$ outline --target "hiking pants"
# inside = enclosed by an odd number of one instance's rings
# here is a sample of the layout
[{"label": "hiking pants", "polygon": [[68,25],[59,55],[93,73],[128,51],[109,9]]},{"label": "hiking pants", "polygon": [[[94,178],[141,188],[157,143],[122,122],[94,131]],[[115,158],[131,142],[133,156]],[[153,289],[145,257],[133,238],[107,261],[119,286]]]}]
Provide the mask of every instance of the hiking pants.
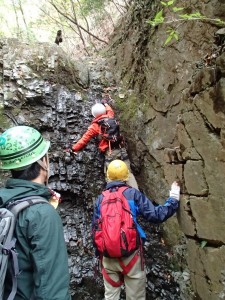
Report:
[{"label": "hiking pants", "polygon": [[[126,300],[146,300],[146,274],[142,267],[141,256],[140,256],[136,263],[127,275],[124,275],[124,281],[126,296]],[[108,274],[114,281],[118,281],[120,278],[120,273],[122,269],[117,259],[115,258],[110,258],[104,257],[102,262],[105,269]],[[114,287],[109,283],[108,283],[103,276],[105,291],[105,300],[119,300],[120,298],[121,287]],[[129,257],[121,259],[126,266],[132,258],[136,254],[133,254]]]},{"label": "hiking pants", "polygon": [[116,159],[119,159],[125,162],[129,170],[129,177],[127,181],[127,184],[134,188],[139,189],[138,186],[137,182],[132,172],[130,167],[130,163],[126,149],[123,147],[124,148],[112,149],[111,152],[108,148],[106,151],[105,156],[105,163],[104,170],[105,174],[106,174],[108,166],[110,162]]}]

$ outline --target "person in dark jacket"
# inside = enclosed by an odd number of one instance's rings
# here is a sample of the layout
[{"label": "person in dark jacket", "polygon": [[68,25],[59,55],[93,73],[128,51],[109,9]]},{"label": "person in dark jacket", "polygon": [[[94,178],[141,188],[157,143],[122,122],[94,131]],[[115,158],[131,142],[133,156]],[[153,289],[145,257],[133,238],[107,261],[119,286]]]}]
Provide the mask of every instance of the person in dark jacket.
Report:
[{"label": "person in dark jacket", "polygon": [[[118,282],[121,282],[121,276],[123,276],[126,292],[126,299],[133,300],[146,300],[146,294],[145,289],[146,281],[146,277],[142,262],[142,246],[146,238],[146,234],[137,222],[137,217],[140,215],[146,220],[152,223],[162,223],[172,216],[177,210],[179,206],[180,190],[179,185],[175,182],[171,185],[170,196],[165,202],[164,205],[155,206],[145,195],[138,190],[127,185],[126,181],[129,175],[129,171],[125,163],[120,160],[113,160],[108,167],[107,174],[109,181],[105,190],[111,189],[113,191],[123,186],[127,186],[123,193],[129,204],[133,219],[136,224],[140,237],[143,242],[139,249],[130,256],[122,258],[122,265],[120,260],[116,258],[104,257],[102,259],[102,270],[105,289],[105,300],[116,300],[120,299],[121,283],[118,287]],[[103,198],[103,194],[100,194],[97,199],[94,207],[93,224],[93,232],[95,227],[100,216],[100,209]],[[128,266],[129,263],[133,266],[128,271],[128,273],[122,274],[123,269],[123,265]],[[135,263],[131,264],[132,259],[139,254],[139,256]]]},{"label": "person in dark jacket", "polygon": [[[4,187],[0,189],[0,207],[6,207],[9,203],[31,196],[40,196],[50,202],[50,203],[39,203],[28,207],[19,214],[15,230],[16,244],[16,250],[18,254],[18,260],[20,272],[17,278],[18,287],[16,293],[15,300],[28,300],[32,299],[45,300],[70,300],[69,287],[69,277],[67,252],[64,239],[62,223],[60,218],[54,207],[57,206],[50,204],[52,200],[55,203],[56,198],[52,191],[47,186],[49,172],[48,151],[51,142],[45,140],[39,132],[33,128],[26,126],[16,126],[5,131],[0,137],[0,169],[7,170],[11,170],[12,177],[8,179]],[[11,276],[8,271],[5,283],[5,291],[3,300],[7,299],[12,287],[11,284]]]},{"label": "person in dark jacket", "polygon": [[91,138],[99,136],[101,139],[98,146],[100,152],[104,154],[105,158],[105,168],[104,166],[105,173],[110,162],[116,159],[120,159],[124,161],[127,165],[129,169],[129,173],[128,184],[138,189],[138,185],[134,176],[131,171],[130,166],[130,162],[124,143],[120,143],[116,142],[117,143],[110,142],[106,139],[102,137],[101,126],[99,121],[105,118],[114,118],[115,114],[111,106],[106,102],[109,101],[103,98],[102,103],[97,103],[93,105],[91,110],[94,117],[90,125],[86,131],[78,141],[72,146],[72,150],[75,154],[87,145]]},{"label": "person in dark jacket", "polygon": [[58,30],[57,33],[55,40],[55,42],[58,46],[61,42],[62,44],[63,39],[62,38],[62,30]]}]

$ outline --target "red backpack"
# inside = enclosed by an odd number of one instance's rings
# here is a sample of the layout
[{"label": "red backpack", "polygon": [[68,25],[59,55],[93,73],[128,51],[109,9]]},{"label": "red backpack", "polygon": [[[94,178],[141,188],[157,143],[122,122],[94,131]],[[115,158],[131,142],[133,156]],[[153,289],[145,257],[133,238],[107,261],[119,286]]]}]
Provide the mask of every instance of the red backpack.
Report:
[{"label": "red backpack", "polygon": [[114,190],[110,189],[103,192],[103,198],[100,207],[100,217],[97,221],[94,232],[94,243],[101,255],[108,257],[117,258],[125,257],[130,256],[133,252],[139,248],[140,244],[140,239],[138,231],[131,212],[129,204],[123,193],[128,187],[126,185],[121,187],[117,187]]},{"label": "red backpack", "polygon": [[[123,275],[128,274],[140,256],[142,265],[142,271],[143,269],[143,256],[140,237],[137,228],[136,224],[133,219],[129,204],[123,193],[129,186],[122,186],[114,189],[110,189],[103,192],[103,198],[100,207],[100,217],[95,224],[94,235],[94,242],[99,252],[102,260],[102,256],[117,258],[122,270],[120,278],[118,281],[114,281],[108,274],[102,263],[101,271],[106,281],[114,287],[120,287],[123,283]],[[136,251],[136,252],[127,265],[124,264],[122,258],[129,256]],[[135,250],[140,249],[140,252]]]}]

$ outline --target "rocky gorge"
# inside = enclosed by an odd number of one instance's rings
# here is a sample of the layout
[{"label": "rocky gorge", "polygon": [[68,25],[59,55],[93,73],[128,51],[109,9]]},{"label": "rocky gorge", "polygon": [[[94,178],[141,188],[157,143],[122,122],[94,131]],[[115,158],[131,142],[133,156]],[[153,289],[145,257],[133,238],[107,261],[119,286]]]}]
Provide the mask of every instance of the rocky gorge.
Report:
[{"label": "rocky gorge", "polygon": [[[15,40],[2,41],[1,47],[3,80],[1,87],[1,106],[2,112],[1,131],[10,126],[21,125],[33,126],[42,132],[46,139],[51,140],[50,161],[50,170],[49,187],[61,194],[62,200],[58,209],[63,222],[65,239],[69,256],[69,265],[71,277],[71,293],[74,299],[103,299],[104,295],[103,284],[92,243],[91,222],[94,201],[105,185],[103,166],[103,158],[98,151],[96,140],[91,141],[84,150],[75,155],[66,151],[81,135],[90,123],[92,118],[90,108],[97,101],[101,100],[106,78],[112,77],[112,73],[105,67],[105,59],[99,57],[97,62],[92,60],[74,65],[69,64],[65,53],[55,46],[47,45],[28,46]],[[142,223],[149,233],[149,240],[145,247],[148,263],[148,291],[149,297],[175,299],[179,292],[179,288],[172,275],[172,269],[169,262],[173,256],[172,250],[163,241],[161,229],[152,225]],[[9,174],[1,172],[1,185]],[[154,255],[150,254],[154,251]]]},{"label": "rocky gorge", "polygon": [[[174,179],[180,180],[182,190],[181,204],[178,215],[167,221],[162,228],[143,222],[143,227],[147,230],[148,240],[145,246],[147,278],[147,299],[159,299],[210,300],[225,299],[224,238],[224,181],[225,177],[224,158],[224,130],[225,63],[224,40],[216,41],[214,37],[219,28],[212,24],[199,22],[182,24],[183,38],[167,47],[161,47],[165,36],[165,28],[151,28],[146,22],[157,9],[158,3],[154,1],[136,1],[115,32],[110,44],[103,54],[93,57],[87,57],[73,62],[59,47],[47,44],[28,45],[15,40],[2,40],[0,47],[0,66],[2,77],[0,85],[1,119],[0,127],[2,131],[12,125],[30,125],[40,130],[51,142],[51,150],[50,154],[51,166],[50,187],[61,193],[63,201],[58,209],[64,224],[65,240],[68,248],[71,279],[71,289],[74,299],[103,299],[103,290],[101,278],[96,267],[91,237],[91,218],[94,200],[104,185],[103,160],[97,149],[95,139],[76,156],[63,151],[81,136],[91,121],[90,106],[101,99],[102,93],[109,92],[114,100],[113,105],[119,117],[123,133],[126,137],[132,168],[141,189],[157,203],[163,203],[168,195],[170,185]],[[187,9],[200,10],[214,17],[224,18],[225,4],[221,1],[197,1],[179,1]],[[1,173],[2,184],[8,175]]]}]

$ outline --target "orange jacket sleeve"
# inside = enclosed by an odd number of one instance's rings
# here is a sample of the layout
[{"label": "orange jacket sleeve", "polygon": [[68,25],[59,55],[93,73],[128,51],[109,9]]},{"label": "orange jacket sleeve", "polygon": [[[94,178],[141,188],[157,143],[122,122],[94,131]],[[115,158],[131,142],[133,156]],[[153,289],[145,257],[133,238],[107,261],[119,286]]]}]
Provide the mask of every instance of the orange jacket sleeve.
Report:
[{"label": "orange jacket sleeve", "polygon": [[[88,128],[88,129],[83,135],[80,140],[72,146],[72,150],[76,152],[80,150],[85,146],[86,146],[90,139],[100,134],[100,127],[97,122],[92,122],[92,123]],[[105,117],[112,118],[114,117],[114,112],[112,108],[107,104],[105,104],[106,110],[106,114],[101,116]]]},{"label": "orange jacket sleeve", "polygon": [[99,125],[96,123],[92,123],[88,128],[86,132],[83,135],[79,141],[72,146],[72,150],[76,152],[80,150],[85,146],[86,146],[90,139],[94,137],[99,134]]}]

